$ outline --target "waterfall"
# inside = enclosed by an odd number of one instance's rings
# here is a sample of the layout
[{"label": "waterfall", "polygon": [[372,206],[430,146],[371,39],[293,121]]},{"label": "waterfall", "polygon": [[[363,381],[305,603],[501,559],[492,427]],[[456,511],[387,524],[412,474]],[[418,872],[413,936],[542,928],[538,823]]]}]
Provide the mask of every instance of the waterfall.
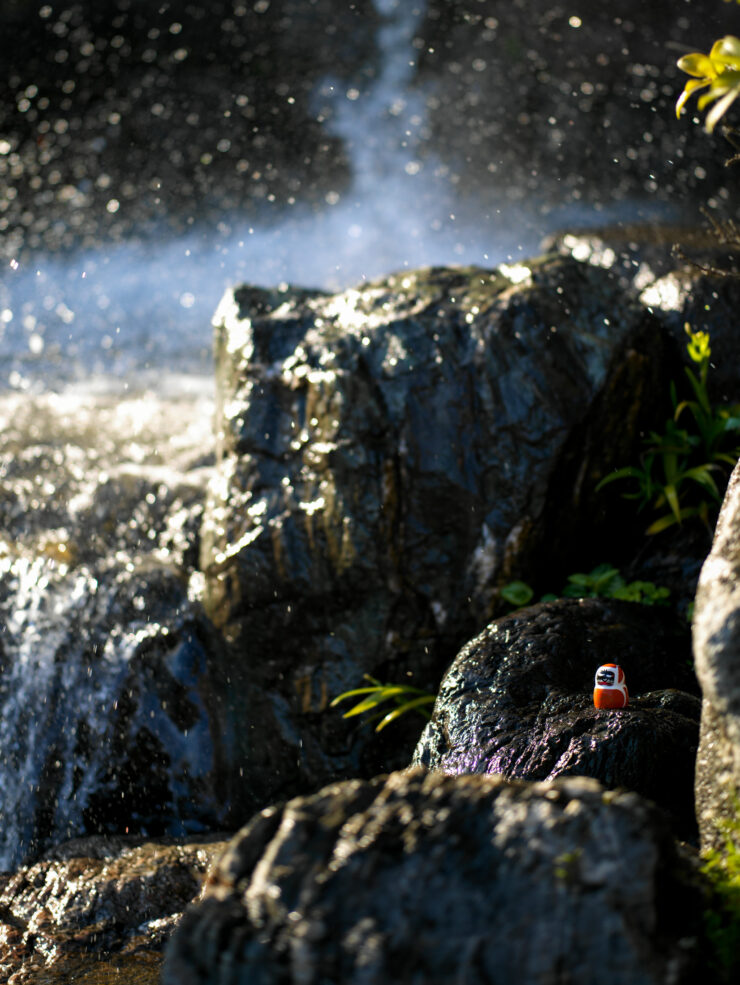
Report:
[{"label": "waterfall", "polygon": [[0,415],[6,440],[0,462],[4,490],[0,558],[0,868],[9,869],[52,844],[87,831],[179,834],[215,823],[217,807],[209,782],[214,767],[208,703],[207,633],[187,581],[208,467],[202,461],[209,442],[211,396],[192,394],[178,400],[153,397],[130,400],[49,396],[0,397]]}]

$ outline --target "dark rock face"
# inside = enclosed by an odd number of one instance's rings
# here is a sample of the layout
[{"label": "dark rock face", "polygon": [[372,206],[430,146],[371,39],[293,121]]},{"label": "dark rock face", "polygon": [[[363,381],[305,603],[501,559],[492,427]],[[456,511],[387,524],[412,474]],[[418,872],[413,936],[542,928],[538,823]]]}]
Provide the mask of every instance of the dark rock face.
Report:
[{"label": "dark rock face", "polygon": [[0,878],[0,973],[3,981],[18,985],[46,982],[88,981],[85,973],[101,975],[94,981],[115,981],[122,973],[126,982],[148,985],[158,981],[162,949],[185,908],[198,893],[208,867],[225,844],[210,838],[188,843],[143,843],[128,839],[83,838],[60,847],[36,864]]},{"label": "dark rock face", "polygon": [[[433,687],[451,654],[495,613],[497,586],[526,571],[570,565],[600,521],[607,540],[625,511],[619,496],[593,498],[593,487],[607,470],[630,459],[635,426],[660,392],[661,336],[645,313],[624,300],[609,272],[555,256],[510,269],[429,269],[401,275],[337,295],[242,288],[226,296],[216,316],[217,420],[221,451],[202,530],[207,612],[232,645],[228,672],[235,692],[248,695],[233,712],[271,740],[267,771],[244,726],[229,727],[242,734],[255,804],[313,787],[327,777],[357,773],[361,739],[350,749],[345,729],[333,733],[322,713],[331,697],[359,682],[364,671]],[[604,510],[614,504],[607,526]]]},{"label": "dark rock face", "polygon": [[[414,763],[451,773],[487,773],[539,781],[572,774],[594,777],[610,788],[622,786],[652,798],[671,813],[683,835],[694,834],[693,795],[693,764],[697,746],[700,703],[690,666],[689,634],[672,615],[648,606],[602,599],[562,600],[525,609],[493,623],[462,650],[443,679],[432,717],[415,750]],[[592,694],[595,669],[611,661],[623,667],[631,697],[628,709],[609,711],[594,709]]]},{"label": "dark rock face", "polygon": [[736,466],[731,478],[720,515],[711,552],[704,565],[699,579],[693,628],[694,656],[703,697],[700,742],[696,767],[696,812],[703,847],[720,847],[725,844],[721,826],[724,821],[737,821],[736,799],[740,791],[740,467]]},{"label": "dark rock face", "polygon": [[219,985],[234,982],[315,985],[325,982],[420,985],[509,982],[631,983],[690,982],[698,899],[688,885],[689,873],[653,808],[634,794],[608,794],[593,780],[571,779],[550,784],[523,784],[491,777],[455,777],[415,772],[367,781],[349,781],[260,813],[234,840],[209,877],[202,901],[188,911],[166,950],[163,985]]}]

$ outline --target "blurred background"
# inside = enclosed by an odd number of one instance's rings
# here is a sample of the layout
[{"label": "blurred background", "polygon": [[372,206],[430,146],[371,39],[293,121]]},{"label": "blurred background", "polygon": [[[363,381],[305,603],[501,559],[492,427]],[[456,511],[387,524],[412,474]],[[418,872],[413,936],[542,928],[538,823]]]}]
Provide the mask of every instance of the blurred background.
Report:
[{"label": "blurred background", "polygon": [[673,108],[683,83],[675,58],[738,29],[740,10],[720,0],[623,1],[481,0],[190,0],[105,0],[83,3],[0,0],[0,388],[27,391],[98,380],[210,372],[210,318],[225,287],[238,281],[270,286],[289,282],[333,291],[406,267],[455,263],[488,265],[537,253],[543,235],[565,229],[632,223],[697,225],[702,204],[725,216],[733,212],[732,184],[722,164],[730,149],[720,134],[706,136],[693,107],[678,121]]}]

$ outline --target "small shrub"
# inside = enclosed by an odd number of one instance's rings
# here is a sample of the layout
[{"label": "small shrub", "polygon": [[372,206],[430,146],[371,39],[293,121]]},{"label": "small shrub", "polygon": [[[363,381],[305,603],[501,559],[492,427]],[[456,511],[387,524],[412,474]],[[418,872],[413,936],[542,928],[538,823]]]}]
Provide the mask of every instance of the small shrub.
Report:
[{"label": "small shrub", "polygon": [[[638,580],[627,583],[617,568],[609,564],[600,564],[588,573],[575,573],[568,576],[567,583],[559,594],[547,593],[541,597],[539,601],[552,601],[560,597],[571,598],[595,597],[620,599],[650,605],[669,605],[670,590],[665,587],[656,586],[653,582]],[[534,590],[523,581],[513,582],[501,589],[500,595],[516,609],[528,604],[534,597]]]}]

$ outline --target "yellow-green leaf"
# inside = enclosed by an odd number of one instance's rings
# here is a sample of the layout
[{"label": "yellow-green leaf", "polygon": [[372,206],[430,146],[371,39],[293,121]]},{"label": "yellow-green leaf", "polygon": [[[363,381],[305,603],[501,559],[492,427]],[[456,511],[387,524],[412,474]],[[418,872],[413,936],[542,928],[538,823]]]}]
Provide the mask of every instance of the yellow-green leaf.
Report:
[{"label": "yellow-green leaf", "polygon": [[[376,727],[376,731],[379,732],[389,724],[408,711],[415,709],[421,710],[422,706],[430,704],[434,702],[434,696],[428,695],[424,695],[408,702],[394,709],[382,718]],[[427,713],[423,713],[429,717]]]},{"label": "yellow-green leaf", "polygon": [[678,68],[688,74],[699,78],[708,80],[717,76],[717,70],[710,56],[699,52],[695,52],[681,57],[677,63]]}]

